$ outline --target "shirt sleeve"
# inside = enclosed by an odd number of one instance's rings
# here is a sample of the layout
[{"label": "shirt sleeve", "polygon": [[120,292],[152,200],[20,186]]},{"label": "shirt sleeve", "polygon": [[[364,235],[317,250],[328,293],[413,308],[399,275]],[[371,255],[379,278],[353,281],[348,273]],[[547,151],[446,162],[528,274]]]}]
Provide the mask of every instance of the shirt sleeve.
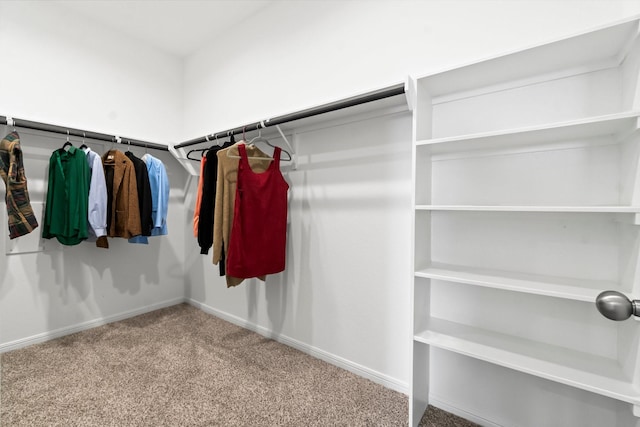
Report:
[{"label": "shirt sleeve", "polygon": [[194,237],[198,239],[199,218],[201,205],[203,194],[203,187],[204,179],[207,157],[203,156],[201,160],[200,169],[200,174],[196,196],[194,212],[193,225],[193,229]]},{"label": "shirt sleeve", "polygon": [[91,177],[88,202],[88,221],[97,238],[107,234],[106,230],[107,226],[107,194],[106,181],[101,159],[98,155],[92,156]]},{"label": "shirt sleeve", "polygon": [[224,204],[223,196],[224,192],[224,163],[220,160],[222,155],[226,155],[226,150],[219,150],[216,154],[218,161],[216,187],[214,215],[213,238],[213,264],[218,264],[222,257],[223,247],[223,228],[222,224]]},{"label": "shirt sleeve", "polygon": [[44,223],[42,229],[42,238],[50,239],[55,236],[51,231],[51,225],[54,221],[54,214],[57,210],[54,210],[54,195],[56,182],[57,158],[58,154],[55,152],[50,156],[49,164],[45,210],[44,219]]},{"label": "shirt sleeve", "polygon": [[168,234],[167,225],[168,207],[169,203],[170,189],[169,181],[166,169],[162,163],[160,163],[160,171],[161,177],[160,181],[161,185],[159,190],[160,198],[159,202],[160,220],[160,226],[162,229],[163,234]]}]

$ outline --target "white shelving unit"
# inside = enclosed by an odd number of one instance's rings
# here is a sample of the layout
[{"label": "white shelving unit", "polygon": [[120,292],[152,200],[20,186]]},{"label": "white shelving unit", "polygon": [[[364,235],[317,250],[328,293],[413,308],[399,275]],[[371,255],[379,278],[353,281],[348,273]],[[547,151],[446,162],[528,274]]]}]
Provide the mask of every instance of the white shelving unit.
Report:
[{"label": "white shelving unit", "polygon": [[[418,78],[412,81],[414,122],[413,173],[413,350],[410,425],[417,425],[429,401],[431,347],[460,354],[631,404],[635,415],[640,417],[640,322],[613,322],[597,314],[594,302],[600,291],[612,289],[640,298],[640,21],[636,18],[568,38]],[[510,302],[518,295],[517,310]]]}]

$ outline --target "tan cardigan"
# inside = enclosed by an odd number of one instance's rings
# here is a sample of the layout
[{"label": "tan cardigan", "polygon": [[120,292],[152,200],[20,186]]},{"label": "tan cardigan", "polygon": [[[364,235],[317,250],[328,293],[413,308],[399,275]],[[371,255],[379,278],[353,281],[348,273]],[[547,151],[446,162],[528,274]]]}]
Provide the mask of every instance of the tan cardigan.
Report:
[{"label": "tan cardigan", "polygon": [[[216,196],[214,214],[213,259],[213,263],[217,264],[221,259],[223,246],[225,255],[227,254],[234,214],[235,198],[237,183],[237,176],[239,161],[239,153],[237,145],[246,143],[241,141],[232,146],[217,152],[218,162]],[[251,159],[251,157],[272,158],[253,145],[245,144],[250,165],[253,171],[257,173],[264,172],[271,165],[269,161]],[[227,275],[226,279],[228,288],[239,285],[245,279],[232,277]],[[260,280],[266,280],[263,275]]]}]

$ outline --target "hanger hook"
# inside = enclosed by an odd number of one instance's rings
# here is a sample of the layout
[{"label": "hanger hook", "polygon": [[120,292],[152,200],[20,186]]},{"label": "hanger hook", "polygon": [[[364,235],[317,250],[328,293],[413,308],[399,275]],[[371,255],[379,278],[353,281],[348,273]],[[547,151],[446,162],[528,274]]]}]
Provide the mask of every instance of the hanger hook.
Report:
[{"label": "hanger hook", "polygon": [[70,142],[69,137],[69,131],[68,129],[66,130],[67,134],[66,142]]}]

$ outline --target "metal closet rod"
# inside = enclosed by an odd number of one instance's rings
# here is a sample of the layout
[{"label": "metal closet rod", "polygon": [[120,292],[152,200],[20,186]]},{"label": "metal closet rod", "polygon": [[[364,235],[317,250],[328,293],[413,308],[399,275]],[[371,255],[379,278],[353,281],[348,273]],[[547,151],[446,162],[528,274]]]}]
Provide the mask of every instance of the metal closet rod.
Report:
[{"label": "metal closet rod", "polygon": [[346,108],[403,94],[405,93],[405,85],[402,83],[396,85],[330,103],[289,114],[280,116],[266,120],[262,122],[257,122],[186,141],[174,146],[177,149],[206,142],[211,142],[212,139],[235,135],[239,134],[243,132],[252,131],[262,128],[281,124],[305,118]]},{"label": "metal closet rod", "polygon": [[[44,123],[13,118],[13,126],[20,128],[25,128],[49,132],[95,140],[106,141],[114,143],[118,142],[123,145],[130,145],[159,150],[168,151],[168,147],[160,144],[111,135],[82,130]],[[8,125],[7,117],[0,115],[0,124],[4,125]]]}]

